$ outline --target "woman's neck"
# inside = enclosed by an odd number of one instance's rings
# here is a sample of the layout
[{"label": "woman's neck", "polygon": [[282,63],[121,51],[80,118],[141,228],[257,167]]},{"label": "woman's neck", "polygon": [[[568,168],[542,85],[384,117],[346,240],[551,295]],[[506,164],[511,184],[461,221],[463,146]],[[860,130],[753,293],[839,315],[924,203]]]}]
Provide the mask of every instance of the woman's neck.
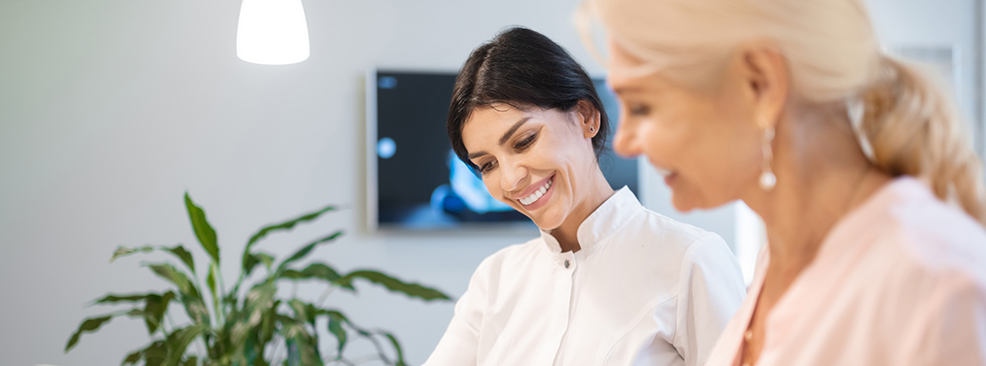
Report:
[{"label": "woman's neck", "polygon": [[577,201],[576,205],[559,227],[551,230],[550,233],[558,242],[561,248],[561,252],[578,252],[581,248],[577,235],[578,229],[585,220],[615,192],[606,180],[601,171],[597,168],[590,174],[591,178],[585,190],[578,193],[572,193],[577,197],[583,195],[582,199]]},{"label": "woman's neck", "polygon": [[[871,165],[861,150],[847,120],[829,114],[813,118],[802,116],[794,123],[778,124],[773,166],[777,179],[777,186],[767,193],[757,187],[744,196],[744,201],[764,219],[771,258],[767,273],[763,295],[779,298],[799,274],[813,261],[825,238],[838,221],[892,178]],[[794,116],[784,119],[790,122]]]}]

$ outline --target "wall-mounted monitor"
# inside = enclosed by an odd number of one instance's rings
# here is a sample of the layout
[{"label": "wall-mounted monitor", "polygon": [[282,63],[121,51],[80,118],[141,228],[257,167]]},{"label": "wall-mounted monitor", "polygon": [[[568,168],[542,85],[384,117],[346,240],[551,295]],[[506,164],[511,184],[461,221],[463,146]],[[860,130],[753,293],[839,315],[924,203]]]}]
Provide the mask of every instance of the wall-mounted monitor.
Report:
[{"label": "wall-mounted monitor", "polygon": [[[534,229],[533,225],[527,217],[490,196],[482,181],[453,152],[446,133],[446,121],[456,74],[452,72],[421,72],[373,69],[367,76],[367,221],[370,232],[379,229],[415,230],[472,229]],[[637,160],[618,157],[608,149],[600,158],[600,164],[606,178],[616,190],[626,185],[639,196]],[[618,122],[618,103],[603,79],[595,78],[594,82],[611,122],[611,134]]]}]

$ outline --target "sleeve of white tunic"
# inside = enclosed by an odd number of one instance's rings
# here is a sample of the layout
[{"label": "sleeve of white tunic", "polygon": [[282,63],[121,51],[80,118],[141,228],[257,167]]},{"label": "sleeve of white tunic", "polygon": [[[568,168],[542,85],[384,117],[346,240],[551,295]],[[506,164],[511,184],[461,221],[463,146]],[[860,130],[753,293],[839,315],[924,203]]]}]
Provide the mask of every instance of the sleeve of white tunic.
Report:
[{"label": "sleeve of white tunic", "polygon": [[487,275],[487,269],[490,257],[482,262],[473,275],[466,291],[456,303],[453,317],[443,337],[423,366],[472,366],[477,364],[477,351],[479,344],[479,331],[483,318],[483,310],[481,304],[485,304]]},{"label": "sleeve of white tunic", "polygon": [[679,292],[677,300],[677,323],[673,343],[687,366],[703,365],[721,333],[731,318],[739,308],[746,294],[742,273],[737,261],[726,244],[718,235],[707,233],[688,246],[682,261],[679,278]]}]

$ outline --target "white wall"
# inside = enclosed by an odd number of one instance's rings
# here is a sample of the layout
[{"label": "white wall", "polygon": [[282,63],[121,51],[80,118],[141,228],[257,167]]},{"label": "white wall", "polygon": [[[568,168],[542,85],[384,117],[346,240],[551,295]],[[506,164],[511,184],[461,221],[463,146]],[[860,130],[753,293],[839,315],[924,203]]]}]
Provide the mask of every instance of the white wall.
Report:
[{"label": "white wall", "polygon": [[930,47],[951,46],[955,52],[954,94],[962,112],[969,122],[969,131],[974,134],[981,156],[984,137],[983,121],[978,121],[976,109],[981,107],[984,95],[978,95],[977,84],[982,82],[982,66],[977,64],[976,53],[982,49],[982,38],[976,35],[976,17],[982,18],[984,14],[977,14],[976,2],[982,4],[982,0],[953,0],[937,1],[915,0],[867,0],[877,33],[885,48],[892,51],[901,47]]},{"label": "white wall", "polygon": [[[206,209],[222,243],[227,283],[234,279],[236,260],[248,236],[259,226],[336,202],[352,208],[260,244],[265,249],[282,255],[309,239],[341,227],[349,233],[337,243],[321,249],[314,255],[343,269],[377,267],[403,278],[437,286],[455,296],[462,294],[472,271],[482,258],[507,244],[522,241],[524,237],[404,236],[370,236],[359,233],[362,196],[362,75],[368,66],[455,70],[473,48],[505,26],[519,23],[540,31],[567,47],[594,75],[603,70],[583,50],[569,18],[578,0],[480,2],[424,0],[305,1],[312,42],[312,58],[300,64],[276,67],[252,65],[236,59],[234,47],[239,1],[0,0],[0,362],[5,365],[115,365],[127,352],[147,342],[142,322],[118,319],[93,336],[88,334],[68,356],[62,353],[66,339],[84,317],[102,312],[83,305],[106,292],[130,293],[166,286],[138,265],[143,260],[164,260],[159,256],[129,258],[111,265],[106,262],[116,245],[186,243],[202,259],[184,213],[181,196],[187,190]],[[435,344],[452,314],[452,303],[427,304],[390,295],[373,287],[361,287],[358,297],[335,293],[328,302],[349,312],[355,322],[394,330],[406,345],[408,361],[420,365]],[[875,19],[885,38],[967,42],[971,1],[930,2],[873,0]],[[649,207],[668,214],[666,191],[658,184],[645,194]],[[702,226],[731,227],[735,222],[728,210]],[[316,289],[302,288],[301,296],[316,296]],[[727,241],[735,234],[722,229]]]},{"label": "white wall", "polygon": [[[109,291],[126,293],[166,287],[138,264],[143,260],[164,260],[162,256],[125,259],[110,265],[108,257],[117,245],[195,243],[180,199],[186,189],[206,209],[219,234],[227,282],[234,278],[236,260],[248,236],[262,225],[336,202],[353,207],[291,234],[274,236],[261,247],[279,254],[338,227],[349,232],[340,242],[321,249],[314,255],[343,269],[377,268],[460,295],[478,261],[498,249],[526,237],[430,237],[366,236],[358,233],[361,197],[362,77],[368,65],[456,70],[471,50],[507,25],[520,24],[539,30],[566,46],[597,75],[603,71],[583,51],[569,21],[577,1],[502,1],[495,4],[457,1],[305,1],[312,42],[312,57],[301,64],[277,67],[252,65],[236,59],[234,46],[239,1],[0,0],[0,315],[0,365],[105,365],[118,363],[127,352],[147,342],[141,321],[116,319],[97,334],[86,336],[71,354],[61,354],[67,338],[85,316],[101,313],[101,309],[84,309],[84,304]],[[423,304],[367,286],[358,297],[338,292],[328,302],[348,311],[355,322],[394,330],[405,344],[409,362],[420,365],[437,342],[452,314],[452,303]]]}]

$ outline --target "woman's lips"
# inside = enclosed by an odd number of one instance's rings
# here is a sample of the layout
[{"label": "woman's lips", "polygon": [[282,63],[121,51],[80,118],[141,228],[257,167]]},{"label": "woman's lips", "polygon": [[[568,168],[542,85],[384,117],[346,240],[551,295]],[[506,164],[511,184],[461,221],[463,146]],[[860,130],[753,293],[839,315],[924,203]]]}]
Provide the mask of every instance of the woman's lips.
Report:
[{"label": "woman's lips", "polygon": [[519,194],[513,195],[511,198],[515,200],[519,200],[522,198],[528,197],[543,186],[554,178],[555,174],[551,174],[545,178],[528,186],[524,191]]},{"label": "woman's lips", "polygon": [[666,184],[666,185],[670,186],[674,181],[675,183],[678,174],[673,172],[666,175],[664,175],[664,180]]},{"label": "woman's lips", "polygon": [[[544,185],[535,187],[533,194],[518,200],[526,211],[534,211],[546,205],[555,190],[554,178],[553,174],[548,181]],[[539,193],[543,190],[543,193]]]}]

